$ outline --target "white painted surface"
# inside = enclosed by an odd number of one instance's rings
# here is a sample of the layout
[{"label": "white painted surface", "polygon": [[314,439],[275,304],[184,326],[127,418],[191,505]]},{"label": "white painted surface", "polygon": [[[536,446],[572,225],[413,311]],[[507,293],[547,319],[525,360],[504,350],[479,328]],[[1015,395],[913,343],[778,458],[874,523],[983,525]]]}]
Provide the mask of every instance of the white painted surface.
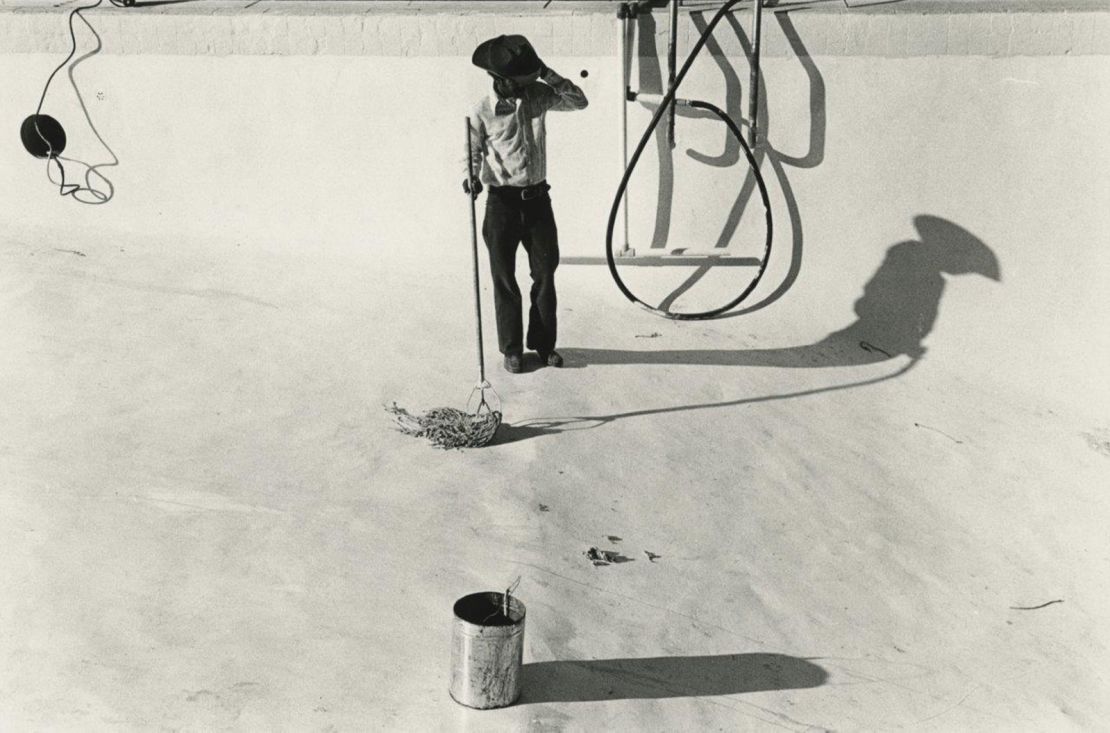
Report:
[{"label": "white painted surface", "polygon": [[[92,208],[58,197],[14,138],[56,56],[4,56],[0,71],[2,233],[0,392],[0,718],[8,729],[740,729],[1095,730],[1107,717],[1110,401],[1107,384],[1110,199],[1106,57],[813,58],[825,90],[822,154],[810,134],[812,79],[794,58],[769,59],[766,78],[770,144],[811,167],[783,165],[805,232],[800,273],[784,297],[745,317],[695,325],[661,321],[626,304],[597,266],[561,270],[562,347],[572,367],[511,377],[494,365],[489,374],[506,403],[506,444],[443,454],[391,431],[380,405],[462,405],[474,378],[466,200],[459,191],[457,123],[484,80],[460,58],[100,56],[81,63],[75,76],[96,127],[118,157],[112,202]],[[917,216],[939,216],[975,234],[997,257],[1002,280],[947,274],[923,360],[850,365],[852,351],[791,350],[792,368],[757,366],[766,348],[805,347],[852,323],[854,306],[894,245],[917,240]],[[587,67],[591,109],[551,119],[551,175],[565,254],[598,254],[611,192],[617,69],[610,58],[547,56],[563,74]],[[455,706],[446,695],[451,602],[468,592],[506,587],[518,574],[529,615],[523,704],[483,714]],[[724,134],[708,122],[680,120],[671,246],[714,237],[736,194],[735,169],[715,170],[712,184],[684,151],[720,152]],[[63,76],[54,93],[75,155],[94,163],[103,152],[77,121]],[[791,240],[783,186],[772,183],[781,236],[763,296],[786,276]],[[723,103],[726,84],[718,66],[705,58],[682,93]],[[594,569],[581,553],[593,545],[622,551],[635,561]],[[651,147],[633,208],[656,198]],[[648,241],[656,223],[638,210],[633,237]],[[784,655],[777,678],[756,654]],[[1010,609],[1063,599],[1036,612]]]}]

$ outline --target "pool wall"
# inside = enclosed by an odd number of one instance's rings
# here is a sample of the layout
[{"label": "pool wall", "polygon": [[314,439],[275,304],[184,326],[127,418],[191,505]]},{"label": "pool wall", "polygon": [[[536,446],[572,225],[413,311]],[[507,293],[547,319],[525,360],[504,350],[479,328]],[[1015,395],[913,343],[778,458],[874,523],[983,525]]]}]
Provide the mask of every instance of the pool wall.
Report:
[{"label": "pool wall", "polygon": [[[104,7],[85,13],[101,42],[78,21],[78,63],[55,77],[43,110],[63,121],[69,137],[67,175],[80,181],[89,164],[112,183],[112,198],[104,205],[82,205],[48,182],[45,163],[25,153],[16,132],[35,107],[47,77],[69,50],[65,9],[27,3],[0,6],[0,130],[9,131],[0,149],[0,222],[5,238],[92,255],[107,251],[202,253],[218,264],[220,252],[248,246],[260,257],[381,262],[379,287],[388,286],[397,257],[416,257],[427,270],[454,269],[467,278],[468,207],[461,189],[464,115],[488,87],[486,76],[468,63],[474,44],[499,32],[528,34],[550,66],[580,84],[592,101],[587,111],[549,115],[549,172],[563,255],[569,260],[603,256],[606,219],[620,173],[618,19],[596,3],[558,3],[542,13],[536,3],[193,3],[127,8]],[[917,238],[913,219],[923,214],[951,221],[985,242],[1002,264],[1002,282],[1014,297],[1001,309],[996,290],[981,287],[950,292],[944,306],[992,315],[976,323],[948,320],[954,346],[1013,354],[995,378],[1016,379],[1035,390],[1044,374],[1030,361],[1038,355],[1065,353],[1079,343],[1105,356],[1108,339],[1091,310],[1109,283],[1110,171],[1110,9],[1103,3],[1044,5],[1024,3],[900,3],[850,10],[834,2],[768,12],[764,22],[761,168],[769,185],[777,233],[765,291],[792,280],[775,307],[786,322],[807,324],[817,338],[851,318],[853,303],[892,245]],[[630,191],[631,243],[638,251],[738,247],[753,214],[744,160],[718,121],[681,118],[673,154],[658,136],[648,145]],[[721,25],[680,91],[745,116],[749,70],[745,53],[748,11]],[[665,77],[666,17],[639,18],[633,88],[658,92]],[[1056,378],[1107,394],[1090,361],[1060,358]],[[681,60],[709,15],[683,12],[679,44]],[[630,144],[635,145],[653,110],[630,104]],[[1022,350],[1007,346],[1017,332],[1025,339]]]}]

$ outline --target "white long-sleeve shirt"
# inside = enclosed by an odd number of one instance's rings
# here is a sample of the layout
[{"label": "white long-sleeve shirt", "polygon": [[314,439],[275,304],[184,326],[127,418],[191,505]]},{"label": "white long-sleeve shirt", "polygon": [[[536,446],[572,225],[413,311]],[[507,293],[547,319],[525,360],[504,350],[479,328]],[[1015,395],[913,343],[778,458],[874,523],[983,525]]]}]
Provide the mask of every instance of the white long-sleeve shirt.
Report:
[{"label": "white long-sleeve shirt", "polygon": [[570,111],[584,109],[589,102],[582,90],[572,82],[547,69],[541,77],[542,81],[527,85],[517,98],[501,99],[493,92],[476,104],[470,116],[472,162],[484,185],[530,186],[546,179],[546,147],[545,116],[548,111]]}]

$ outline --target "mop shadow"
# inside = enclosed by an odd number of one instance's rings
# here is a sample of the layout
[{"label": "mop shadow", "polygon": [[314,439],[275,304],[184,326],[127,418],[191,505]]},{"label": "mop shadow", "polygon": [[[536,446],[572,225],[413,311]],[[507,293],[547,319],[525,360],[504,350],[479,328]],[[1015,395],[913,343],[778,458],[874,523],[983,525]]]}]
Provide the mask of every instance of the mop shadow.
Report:
[{"label": "mop shadow", "polygon": [[921,215],[913,219],[921,239],[902,242],[890,247],[881,265],[865,286],[862,296],[854,303],[856,321],[814,343],[784,348],[740,350],[654,350],[650,351],[582,348],[563,348],[561,352],[568,363],[576,366],[610,364],[690,364],[724,366],[761,366],[787,368],[810,368],[872,364],[904,355],[916,360],[925,354],[924,340],[935,324],[947,276],[977,274],[994,281],[1001,281],[1000,265],[993,251],[977,237],[961,227],[941,217]]},{"label": "mop shadow", "polygon": [[498,428],[492,439],[488,444],[490,447],[509,444],[542,436],[556,434],[563,431],[552,421],[529,421],[515,425],[503,422]]},{"label": "mop shadow", "polygon": [[551,418],[528,419],[516,424],[502,423],[498,428],[493,438],[488,445],[493,446],[505,445],[540,437],[596,428],[624,415],[613,415],[611,416]]},{"label": "mop shadow", "polygon": [[746,653],[725,655],[540,662],[523,665],[522,671],[522,694],[518,704],[590,702],[616,700],[719,696],[765,691],[814,688],[825,684],[829,676],[826,670],[807,659],[771,653]]}]

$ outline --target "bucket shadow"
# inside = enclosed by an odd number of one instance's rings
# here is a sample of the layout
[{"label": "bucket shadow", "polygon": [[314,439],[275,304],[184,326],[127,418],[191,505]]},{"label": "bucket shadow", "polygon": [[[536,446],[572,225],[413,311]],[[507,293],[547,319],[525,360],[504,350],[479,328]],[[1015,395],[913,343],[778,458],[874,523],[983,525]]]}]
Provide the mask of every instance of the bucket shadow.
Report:
[{"label": "bucket shadow", "polygon": [[580,661],[557,661],[526,664],[522,669],[522,694],[518,704],[586,702],[633,699],[657,699],[730,695],[763,691],[812,688],[823,685],[829,676],[826,670],[809,660],[780,654],[751,653],[708,656],[637,658]]}]

